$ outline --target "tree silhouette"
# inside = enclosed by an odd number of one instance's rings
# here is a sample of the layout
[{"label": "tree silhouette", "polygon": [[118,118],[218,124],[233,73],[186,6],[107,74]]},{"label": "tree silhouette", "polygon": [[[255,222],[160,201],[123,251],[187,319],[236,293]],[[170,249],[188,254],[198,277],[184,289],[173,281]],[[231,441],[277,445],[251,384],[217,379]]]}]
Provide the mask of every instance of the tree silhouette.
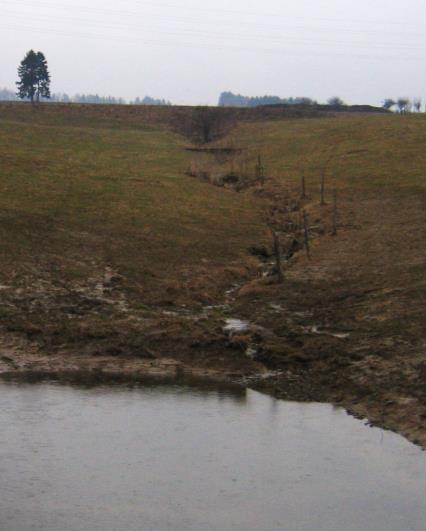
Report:
[{"label": "tree silhouette", "polygon": [[327,104],[330,106],[336,107],[339,106],[344,106],[345,104],[343,100],[339,97],[335,96],[328,99]]},{"label": "tree silhouette", "polygon": [[400,113],[402,114],[409,111],[410,101],[408,98],[398,98],[397,102],[396,103],[398,107]]},{"label": "tree silhouette", "polygon": [[18,71],[19,81],[16,83],[18,88],[18,97],[22,99],[30,99],[32,103],[35,98],[37,102],[42,98],[50,98],[50,77],[46,59],[43,53],[30,50],[21,62]]},{"label": "tree silhouette", "polygon": [[384,109],[389,110],[394,106],[396,105],[396,102],[394,100],[390,98],[386,98],[383,103],[383,105],[382,105]]},{"label": "tree silhouette", "polygon": [[196,142],[203,144],[209,143],[223,135],[229,128],[233,122],[232,117],[216,108],[203,106],[203,107],[200,106],[193,109],[190,126],[190,133]]},{"label": "tree silhouette", "polygon": [[422,102],[421,98],[415,98],[413,101],[413,106],[416,112],[420,112],[422,104]]}]

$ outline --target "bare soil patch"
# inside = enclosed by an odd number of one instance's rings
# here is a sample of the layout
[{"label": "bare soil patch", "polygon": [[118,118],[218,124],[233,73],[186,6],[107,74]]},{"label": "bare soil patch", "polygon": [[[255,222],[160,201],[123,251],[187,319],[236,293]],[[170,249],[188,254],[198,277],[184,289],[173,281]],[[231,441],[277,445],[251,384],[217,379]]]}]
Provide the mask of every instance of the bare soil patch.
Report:
[{"label": "bare soil patch", "polygon": [[[421,142],[424,137],[423,121],[393,117],[347,117],[277,122],[243,124],[222,146],[251,146],[248,176],[254,177],[253,165],[260,149],[266,166],[265,184],[253,181],[237,194],[234,189],[218,188],[185,175],[190,156],[184,149],[188,141],[167,131],[170,116],[153,109],[102,109],[42,106],[34,113],[26,106],[0,106],[1,209],[0,286],[0,374],[32,373],[57,374],[78,371],[131,374],[195,374],[250,386],[290,399],[331,401],[376,424],[397,431],[426,448],[426,321],[425,188],[421,181],[426,163]],[[320,154],[334,148],[336,141],[347,158],[337,157],[327,175],[326,205],[319,206],[318,177],[324,162]],[[270,227],[277,233],[281,247],[284,280],[278,285]],[[333,236],[333,209],[330,195],[331,185],[338,190],[338,234]],[[311,257],[305,255],[302,210],[307,213]],[[225,164],[236,165],[242,155],[198,153],[208,158],[225,157]],[[300,175],[304,168],[308,185],[307,199],[300,200]],[[242,327],[226,327],[233,318],[248,323]],[[176,119],[188,109],[170,110]],[[34,126],[44,134],[34,136]],[[209,144],[206,149],[222,149]],[[315,150],[308,150],[315,139]]]}]

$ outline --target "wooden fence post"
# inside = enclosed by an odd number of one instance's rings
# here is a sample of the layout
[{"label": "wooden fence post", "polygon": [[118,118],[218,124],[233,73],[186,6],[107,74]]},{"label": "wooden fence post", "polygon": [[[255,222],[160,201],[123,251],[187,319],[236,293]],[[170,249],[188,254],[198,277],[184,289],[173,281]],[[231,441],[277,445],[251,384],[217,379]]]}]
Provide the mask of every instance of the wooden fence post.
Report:
[{"label": "wooden fence post", "polygon": [[281,249],[280,243],[278,235],[275,230],[271,228],[271,230],[273,241],[273,245],[274,255],[276,260],[276,264],[278,279],[278,283],[282,283],[284,279],[282,270]]},{"label": "wooden fence post", "polygon": [[307,256],[310,260],[310,252],[309,237],[308,220],[308,216],[305,210],[303,212],[304,233],[304,243],[306,251]]},{"label": "wooden fence post", "polygon": [[264,184],[264,166],[263,166],[260,154],[259,153],[256,167],[256,180],[259,180],[262,185]]},{"label": "wooden fence post", "polygon": [[301,199],[306,199],[306,189],[305,176],[303,172],[301,180]]},{"label": "wooden fence post", "polygon": [[325,201],[325,169],[322,169],[321,178],[321,196],[320,205],[323,206],[326,204]]},{"label": "wooden fence post", "polygon": [[302,231],[303,227],[303,216],[301,211],[299,207],[298,214],[298,219],[297,223],[298,223],[297,229],[298,231]]},{"label": "wooden fence post", "polygon": [[333,236],[337,235],[337,193],[336,188],[334,188],[333,193],[333,227],[332,234]]}]

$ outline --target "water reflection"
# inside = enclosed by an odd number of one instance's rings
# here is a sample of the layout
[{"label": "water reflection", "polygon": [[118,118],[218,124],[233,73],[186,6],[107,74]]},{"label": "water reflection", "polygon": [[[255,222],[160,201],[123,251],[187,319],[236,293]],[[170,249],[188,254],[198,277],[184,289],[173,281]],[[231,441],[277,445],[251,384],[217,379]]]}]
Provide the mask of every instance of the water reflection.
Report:
[{"label": "water reflection", "polygon": [[217,381],[208,378],[204,379],[190,374],[182,373],[178,375],[155,375],[145,374],[135,375],[98,371],[69,371],[57,372],[53,375],[47,372],[30,371],[21,373],[8,373],[0,374],[0,384],[6,385],[48,383],[52,385],[71,387],[78,389],[106,389],[108,393],[125,389],[150,389],[161,394],[189,393],[192,388],[200,399],[204,394],[207,399],[213,394],[220,398],[233,398],[237,402],[245,403],[247,396],[247,389],[239,385],[227,382]]},{"label": "water reflection", "polygon": [[11,530],[139,530],[330,531],[423,531],[426,517],[426,462],[424,453],[397,435],[365,427],[363,423],[328,405],[288,403],[238,388],[219,388],[193,383],[166,385],[157,381],[121,383],[83,379],[68,385],[46,381],[35,383],[0,382],[0,423],[3,428],[0,432],[0,529]]}]

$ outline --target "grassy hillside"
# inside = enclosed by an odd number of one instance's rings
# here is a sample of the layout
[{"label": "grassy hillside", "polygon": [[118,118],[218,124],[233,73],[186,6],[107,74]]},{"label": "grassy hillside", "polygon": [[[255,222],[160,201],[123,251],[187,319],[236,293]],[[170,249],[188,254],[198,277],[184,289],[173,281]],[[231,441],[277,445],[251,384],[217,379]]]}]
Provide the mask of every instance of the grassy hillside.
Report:
[{"label": "grassy hillside", "polygon": [[[426,445],[425,331],[426,313],[426,152],[426,117],[422,115],[339,113],[308,114],[295,118],[288,110],[268,108],[234,114],[224,130],[229,132],[207,148],[227,148],[227,152],[187,151],[190,140],[176,131],[186,131],[195,111],[190,108],[146,108],[98,106],[0,104],[0,331],[8,338],[6,357],[0,343],[0,365],[47,370],[87,366],[101,370],[138,357],[160,360],[169,355],[189,367],[216,368],[235,376],[278,368],[277,378],[258,382],[282,397],[336,401],[378,423],[391,427]],[[272,271],[271,240],[267,220],[278,230],[284,252],[296,241],[296,252],[284,263],[284,282],[278,285]],[[223,328],[226,317],[247,318],[253,327],[229,338]],[[311,251],[310,259],[302,250],[301,209],[307,212]],[[338,210],[337,236],[332,235],[332,189],[337,190]],[[260,153],[265,169],[265,184],[255,183],[255,163]],[[325,174],[325,206],[318,204],[321,174]],[[305,174],[308,198],[300,200],[300,175]],[[238,178],[238,185],[215,186],[223,177]],[[19,358],[11,354],[17,339],[24,341]],[[195,160],[203,170],[186,175]],[[41,353],[60,356],[47,360]],[[236,112],[220,109],[221,116]]]},{"label": "grassy hillside", "polygon": [[100,115],[95,121],[91,109],[78,115],[78,126],[59,105],[56,112],[50,112],[47,119],[44,113],[15,105],[16,115],[9,106],[0,107],[0,216],[1,262],[18,269],[23,265],[39,263],[53,270],[59,268],[61,275],[88,275],[91,268],[108,265],[119,269],[134,282],[143,283],[152,276],[176,278],[186,266],[197,268],[205,261],[217,266],[240,260],[246,249],[264,233],[252,197],[214,188],[184,174],[190,158],[185,150],[188,140],[165,129],[161,124],[157,127],[140,122],[122,127],[122,117]]},{"label": "grassy hillside", "polygon": [[[233,133],[241,144],[246,144],[262,154],[270,179],[271,188],[300,189],[300,174],[305,173],[309,198],[303,204],[319,234],[312,243],[311,260],[301,252],[287,264],[282,290],[261,287],[255,282],[245,287],[238,303],[240,314],[252,318],[257,313],[256,323],[274,331],[279,340],[271,343],[265,358],[267,365],[296,371],[302,367],[301,375],[309,374],[306,394],[329,399],[330,395],[350,405],[351,409],[377,422],[403,431],[413,440],[426,445],[426,250],[424,244],[426,240],[426,117],[422,115],[400,116],[365,116],[361,115],[257,124],[245,124]],[[338,208],[338,236],[331,236],[332,188],[337,188]],[[283,309],[279,312],[257,311],[258,304],[250,304],[253,297],[262,298],[264,308],[272,304]],[[320,176],[325,167],[326,206],[319,206]],[[286,380],[282,387],[283,396],[293,396],[287,391],[292,382]],[[298,389],[304,386],[298,381]]]},{"label": "grassy hillside", "polygon": [[[174,132],[174,121],[193,112],[190,108],[165,108],[105,106],[42,105],[35,108],[25,104],[0,104],[0,215],[1,267],[4,275],[13,274],[15,270],[37,268],[63,276],[87,276],[106,265],[118,269],[132,282],[150,293],[163,287],[162,282],[182,281],[189,276],[187,270],[209,276],[214,270],[231,264],[244,266],[250,263],[247,249],[269,239],[263,213],[266,203],[249,189],[239,193],[229,189],[215,187],[185,174],[193,155],[185,150],[190,141]],[[412,219],[411,240],[421,237],[421,224],[415,216],[423,210],[412,208],[411,199],[424,202],[426,154],[423,148],[426,137],[426,118],[422,115],[403,116],[372,114],[342,114],[314,118],[261,121],[261,110],[255,109],[257,120],[240,122],[218,145],[243,148],[245,172],[254,177],[255,159],[260,152],[266,169],[267,181],[282,192],[298,193],[303,172],[312,206],[317,203],[321,171],[326,174],[326,195],[330,200],[332,187],[338,189],[342,222],[351,223],[350,214],[355,208],[357,217],[365,210],[365,224],[385,231],[387,220],[382,220],[382,208],[372,213],[367,200],[374,196],[393,201],[398,215]],[[365,247],[370,245],[354,232],[351,237]],[[389,246],[407,245],[410,239],[397,239]],[[317,214],[327,218],[327,208]],[[401,201],[408,193],[410,201]],[[265,109],[266,117],[273,111]]]},{"label": "grassy hillside", "polygon": [[425,188],[426,154],[424,150],[426,139],[426,115],[345,115],[306,119],[246,123],[235,129],[231,135],[235,142],[241,145],[250,147],[264,157],[268,172],[273,175],[283,177],[290,183],[299,180],[303,170],[311,187],[311,192],[318,189],[320,169],[327,167],[328,186],[365,188],[373,186]]}]

